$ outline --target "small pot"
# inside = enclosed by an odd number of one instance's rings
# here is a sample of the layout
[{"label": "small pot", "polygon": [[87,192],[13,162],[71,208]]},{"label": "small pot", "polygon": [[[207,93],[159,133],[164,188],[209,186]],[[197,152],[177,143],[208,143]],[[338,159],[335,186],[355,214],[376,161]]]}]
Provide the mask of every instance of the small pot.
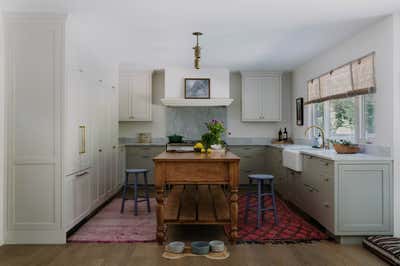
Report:
[{"label": "small pot", "polygon": [[168,136],[169,142],[170,143],[182,143],[183,141],[183,136],[178,135],[174,134],[175,135]]},{"label": "small pot", "polygon": [[333,144],[334,150],[335,148],[336,153],[341,154],[354,154],[359,152],[360,151],[360,147],[357,145],[349,145],[339,144],[335,143],[337,144]]}]

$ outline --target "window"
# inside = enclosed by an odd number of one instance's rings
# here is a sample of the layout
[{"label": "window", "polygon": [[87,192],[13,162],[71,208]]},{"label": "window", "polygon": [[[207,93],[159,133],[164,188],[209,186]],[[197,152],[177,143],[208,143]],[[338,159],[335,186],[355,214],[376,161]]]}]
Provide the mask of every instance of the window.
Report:
[{"label": "window", "polygon": [[[312,104],[311,111],[311,118],[312,124],[324,128],[327,138],[334,139],[344,139],[359,143],[372,143],[375,138],[375,94],[367,94],[369,95],[359,96],[341,99],[336,99],[320,103]],[[318,134],[317,130],[314,131],[314,137]]]}]

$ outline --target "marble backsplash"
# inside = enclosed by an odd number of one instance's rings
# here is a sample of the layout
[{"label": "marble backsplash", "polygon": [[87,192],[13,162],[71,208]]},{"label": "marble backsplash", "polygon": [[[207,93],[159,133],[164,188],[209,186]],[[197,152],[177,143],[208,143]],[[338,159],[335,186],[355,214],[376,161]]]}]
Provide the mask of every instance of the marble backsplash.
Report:
[{"label": "marble backsplash", "polygon": [[221,121],[223,121],[226,126],[227,118],[227,107],[168,107],[166,111],[167,132],[167,136],[174,134],[181,135],[186,139],[193,140],[200,140],[202,135],[208,131],[205,123],[214,119]]}]

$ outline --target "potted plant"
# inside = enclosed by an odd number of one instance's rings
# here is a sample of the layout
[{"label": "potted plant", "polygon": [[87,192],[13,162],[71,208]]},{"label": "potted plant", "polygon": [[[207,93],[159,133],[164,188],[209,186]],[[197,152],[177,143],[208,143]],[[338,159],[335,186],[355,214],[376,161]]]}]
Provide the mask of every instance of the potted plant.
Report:
[{"label": "potted plant", "polygon": [[351,143],[351,141],[340,139],[342,140],[329,140],[330,144],[331,142],[335,150],[338,154],[354,154],[359,152],[360,150],[360,148],[358,144],[355,144]]},{"label": "potted plant", "polygon": [[201,137],[203,145],[206,150],[210,148],[218,150],[218,149],[222,149],[222,142],[221,135],[225,132],[225,128],[223,122],[215,119],[214,119],[209,122],[205,123],[208,129],[210,131],[206,133]]}]

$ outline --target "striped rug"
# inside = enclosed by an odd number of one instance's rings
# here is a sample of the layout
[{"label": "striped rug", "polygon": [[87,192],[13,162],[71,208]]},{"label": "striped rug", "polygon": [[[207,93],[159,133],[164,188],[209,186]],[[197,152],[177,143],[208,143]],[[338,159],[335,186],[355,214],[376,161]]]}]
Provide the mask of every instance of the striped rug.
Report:
[{"label": "striped rug", "polygon": [[393,265],[400,265],[400,238],[397,238],[389,236],[371,236],[363,241],[364,246],[372,252],[381,258]]}]

